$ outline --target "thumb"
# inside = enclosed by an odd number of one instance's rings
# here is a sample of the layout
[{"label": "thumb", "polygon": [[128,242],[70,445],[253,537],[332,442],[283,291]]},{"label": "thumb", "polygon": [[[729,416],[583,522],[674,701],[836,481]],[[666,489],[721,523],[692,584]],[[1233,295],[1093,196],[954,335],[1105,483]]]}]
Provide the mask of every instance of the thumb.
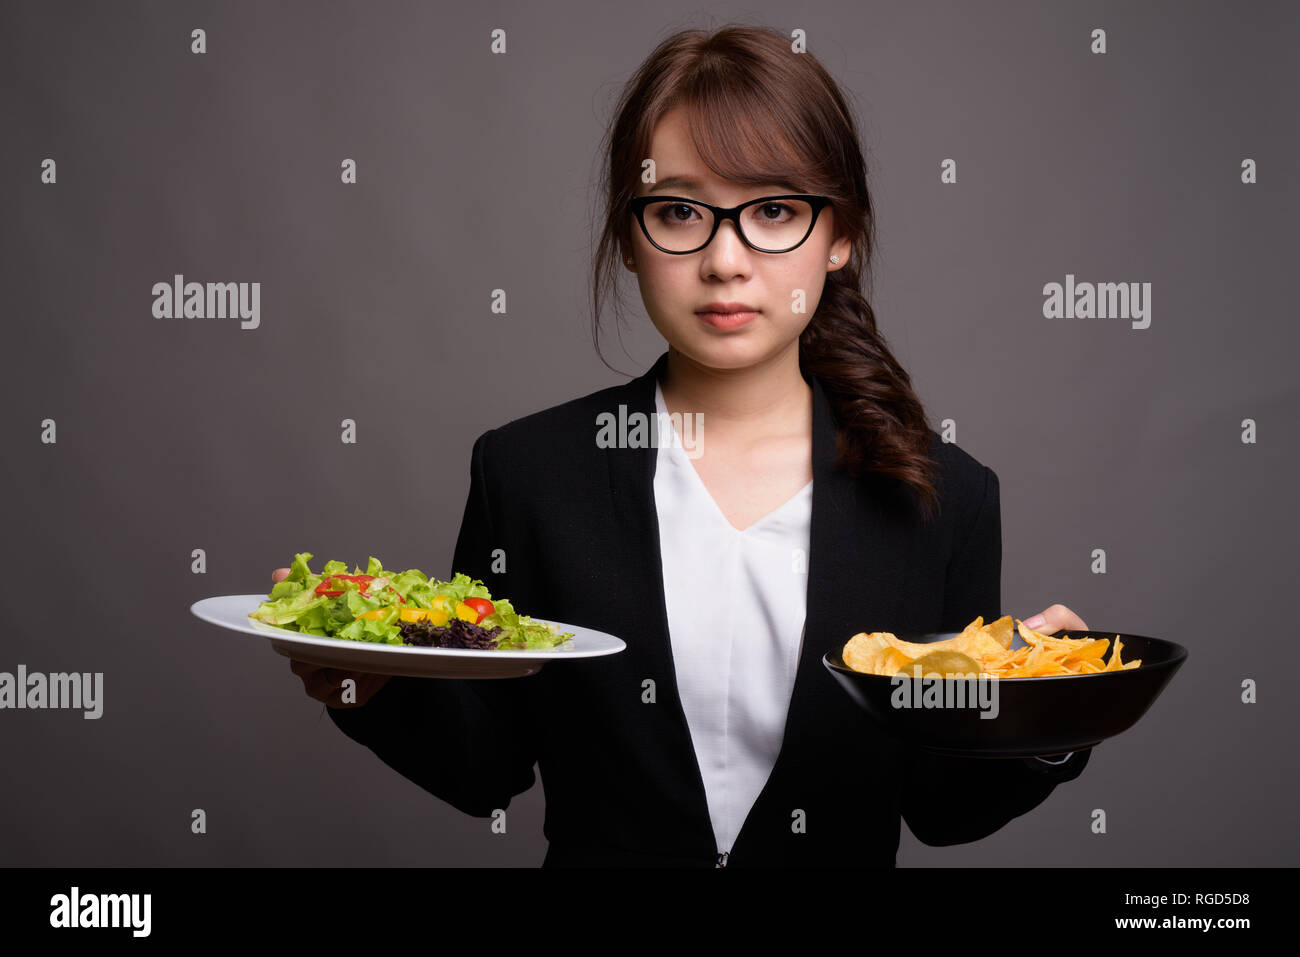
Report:
[{"label": "thumb", "polygon": [[1042,612],[1024,621],[1025,626],[1040,633],[1050,635],[1063,629],[1068,630],[1088,630],[1086,623],[1069,608],[1061,604],[1053,604]]}]

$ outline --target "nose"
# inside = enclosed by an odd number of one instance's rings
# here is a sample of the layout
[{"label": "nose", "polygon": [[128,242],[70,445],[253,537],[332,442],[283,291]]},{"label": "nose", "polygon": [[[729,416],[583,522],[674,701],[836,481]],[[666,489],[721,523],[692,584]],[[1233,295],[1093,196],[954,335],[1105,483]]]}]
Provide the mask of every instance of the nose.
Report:
[{"label": "nose", "polygon": [[724,221],[720,225],[711,242],[702,251],[702,267],[706,273],[712,272],[724,276],[733,275],[748,265],[748,256],[751,251],[737,232],[736,225],[730,221]]}]

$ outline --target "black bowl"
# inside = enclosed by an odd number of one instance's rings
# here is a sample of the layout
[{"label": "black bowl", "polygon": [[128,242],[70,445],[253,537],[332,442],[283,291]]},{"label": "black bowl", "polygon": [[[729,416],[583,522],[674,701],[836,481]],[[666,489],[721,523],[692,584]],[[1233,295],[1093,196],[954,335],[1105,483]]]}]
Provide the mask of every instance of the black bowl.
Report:
[{"label": "black bowl", "polygon": [[[1189,655],[1186,647],[1161,639],[1094,629],[1087,631],[1060,630],[1053,637],[1121,638],[1123,660],[1141,659],[1137,669],[1086,675],[996,679],[893,678],[856,672],[844,665],[840,651],[827,652],[822,662],[851,697],[890,734],[908,744],[948,755],[1003,758],[1059,755],[1093,746],[1132,727],[1145,713]],[[956,633],[917,635],[898,634],[900,640],[923,643],[954,637]],[[1013,647],[1024,645],[1017,633]],[[941,695],[944,706],[935,706]]]}]

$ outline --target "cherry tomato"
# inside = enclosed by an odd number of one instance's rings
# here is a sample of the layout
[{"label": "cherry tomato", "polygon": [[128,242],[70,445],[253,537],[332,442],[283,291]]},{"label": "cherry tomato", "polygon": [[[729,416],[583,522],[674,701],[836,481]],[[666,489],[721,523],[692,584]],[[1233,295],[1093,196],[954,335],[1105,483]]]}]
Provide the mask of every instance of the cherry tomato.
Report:
[{"label": "cherry tomato", "polygon": [[478,613],[478,617],[474,623],[478,624],[486,617],[494,612],[494,607],[491,601],[481,598],[466,598],[463,603],[472,608]]}]

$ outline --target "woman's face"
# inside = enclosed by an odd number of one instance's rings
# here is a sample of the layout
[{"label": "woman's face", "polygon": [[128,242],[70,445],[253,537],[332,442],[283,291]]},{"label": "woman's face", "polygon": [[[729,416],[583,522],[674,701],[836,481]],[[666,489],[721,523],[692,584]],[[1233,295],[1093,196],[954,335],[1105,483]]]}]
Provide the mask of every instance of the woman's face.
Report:
[{"label": "woman's face", "polygon": [[[833,241],[834,220],[830,206],[822,209],[811,236],[794,251],[778,254],[761,253],[744,244],[731,222],[722,222],[710,243],[700,251],[683,255],[668,254],[652,245],[634,222],[631,254],[644,303],[651,320],[669,344],[702,366],[718,369],[740,369],[759,364],[793,348],[819,302],[827,272],[846,265],[850,246],[848,239]],[[717,178],[700,159],[690,139],[681,109],[667,112],[654,131],[652,146],[656,182],[639,184],[637,195],[671,195],[728,207],[769,195],[799,191],[780,184],[752,187]],[[699,315],[710,303],[741,303],[758,314],[739,327],[723,328]],[[750,207],[741,216],[763,215],[763,207]],[[839,264],[829,263],[831,255],[839,255]]]}]

